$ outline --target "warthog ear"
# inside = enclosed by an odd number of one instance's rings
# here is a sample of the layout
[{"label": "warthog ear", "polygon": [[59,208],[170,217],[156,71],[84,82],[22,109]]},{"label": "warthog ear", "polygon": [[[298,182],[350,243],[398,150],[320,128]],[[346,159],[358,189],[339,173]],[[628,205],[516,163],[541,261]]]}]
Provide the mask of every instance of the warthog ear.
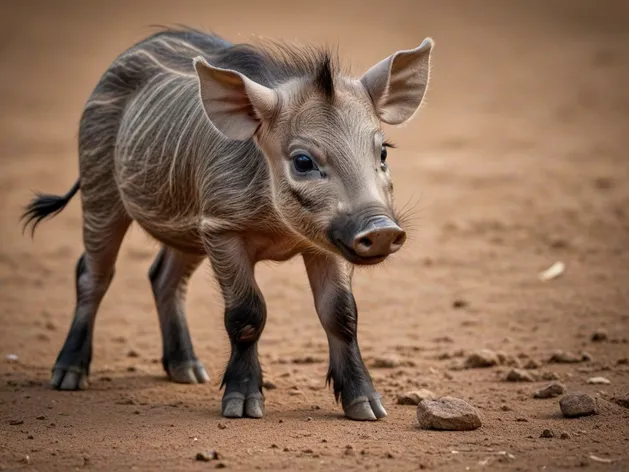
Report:
[{"label": "warthog ear", "polygon": [[430,66],[430,54],[435,42],[430,38],[426,38],[416,49],[399,51],[370,68],[360,79],[370,96],[380,120],[392,125],[400,124],[411,119],[420,106],[429,82]]},{"label": "warthog ear", "polygon": [[273,90],[255,82],[238,72],[212,66],[203,58],[199,56],[193,61],[199,80],[201,98],[207,115],[215,127],[227,137],[237,140],[247,140],[255,134],[263,118],[270,115],[277,103],[277,95]]}]

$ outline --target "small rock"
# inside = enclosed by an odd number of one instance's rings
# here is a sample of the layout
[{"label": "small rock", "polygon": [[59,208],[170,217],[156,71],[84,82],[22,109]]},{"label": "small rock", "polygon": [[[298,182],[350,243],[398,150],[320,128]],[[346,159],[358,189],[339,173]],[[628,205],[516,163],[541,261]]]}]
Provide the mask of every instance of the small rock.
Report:
[{"label": "small rock", "polygon": [[290,389],[288,392],[289,395],[294,396],[303,395],[303,392],[298,389]]},{"label": "small rock", "polygon": [[136,372],[137,370],[138,369],[134,366],[130,366],[126,368],[127,372]]},{"label": "small rock", "polygon": [[613,460],[596,456],[592,454],[588,456],[591,461],[599,463],[609,464],[613,463]]},{"label": "small rock", "polygon": [[46,329],[50,331],[54,331],[56,330],[56,326],[53,322],[49,321],[47,321],[44,326],[45,328]]},{"label": "small rock", "polygon": [[541,364],[537,361],[534,359],[528,359],[526,363],[524,364],[523,368],[531,370],[532,369],[537,369],[541,367]]},{"label": "small rock", "polygon": [[558,350],[554,352],[548,362],[555,363],[577,363],[582,362],[583,358],[582,357],[571,352]]},{"label": "small rock", "polygon": [[208,462],[212,459],[211,458],[207,453],[203,452],[198,452],[195,457],[196,460],[199,461]]},{"label": "small rock", "polygon": [[434,400],[435,398],[435,394],[429,390],[425,389],[419,389],[421,390],[406,392],[397,396],[397,404],[402,405],[418,405],[423,399]]},{"label": "small rock", "polygon": [[588,385],[589,384],[600,385],[607,385],[612,384],[610,380],[604,377],[592,377],[587,380]]},{"label": "small rock", "polygon": [[14,420],[9,420],[9,425],[15,426],[24,424],[24,421],[20,419],[12,419]]},{"label": "small rock", "polygon": [[222,469],[227,467],[227,465],[223,462],[218,462],[215,466],[216,469]]},{"label": "small rock", "polygon": [[353,456],[355,455],[355,451],[353,446],[348,444],[345,449],[344,454],[344,455],[349,456]]},{"label": "small rock", "polygon": [[587,362],[592,361],[593,357],[588,353],[584,351],[581,354],[582,361]]},{"label": "small rock", "polygon": [[569,433],[567,432],[562,432],[560,435],[560,439],[565,440],[571,439],[571,437]]},{"label": "small rock", "polygon": [[480,368],[491,367],[499,364],[499,359],[496,353],[487,349],[483,349],[470,354],[463,365],[467,368]]},{"label": "small rock", "polygon": [[501,410],[506,412],[508,411],[512,411],[512,408],[505,404],[504,403],[501,407]]},{"label": "small rock", "polygon": [[553,398],[564,394],[567,388],[562,384],[558,382],[553,382],[542,388],[534,392],[533,397],[540,399]]},{"label": "small rock", "polygon": [[35,418],[38,420],[45,420],[46,418],[46,416],[42,415],[40,415]]},{"label": "small rock", "polygon": [[383,356],[374,358],[371,364],[371,367],[376,368],[392,368],[399,367],[401,363],[397,356]]},{"label": "small rock", "polygon": [[130,349],[127,353],[127,357],[134,358],[136,358],[140,357],[138,352],[133,349]]},{"label": "small rock", "polygon": [[27,439],[32,440],[34,439],[34,436],[31,434],[30,433],[27,437]]},{"label": "small rock", "polygon": [[219,429],[223,430],[227,428],[227,425],[225,423],[219,422],[218,425],[217,425]]},{"label": "small rock", "polygon": [[309,417],[306,418],[306,421],[313,421],[313,418],[309,416]]},{"label": "small rock", "polygon": [[394,458],[394,455],[390,452],[388,450],[385,454],[385,458],[392,459]]},{"label": "small rock", "polygon": [[302,452],[308,454],[312,454],[314,452],[311,448],[307,448],[302,451]]},{"label": "small rock", "polygon": [[541,379],[547,381],[560,380],[560,379],[559,375],[555,372],[543,372],[540,377]]},{"label": "small rock", "polygon": [[417,419],[422,428],[427,429],[450,430],[460,431],[465,430],[473,430],[481,427],[481,421],[476,409],[463,400],[447,396],[437,400],[423,400],[418,404],[417,411]]},{"label": "small rock", "polygon": [[608,334],[606,330],[602,328],[599,328],[592,334],[591,339],[592,342],[600,342],[607,341],[608,339]]},{"label": "small rock", "polygon": [[560,409],[565,418],[572,418],[596,414],[598,411],[598,407],[596,399],[591,396],[584,393],[571,393],[573,394],[568,394],[562,397],[560,401]]},{"label": "small rock", "polygon": [[277,387],[275,383],[269,380],[264,380],[262,385],[264,389],[271,390],[276,389]]},{"label": "small rock", "polygon": [[23,456],[20,461],[21,462],[25,464],[30,464],[30,457],[27,453],[27,455]]},{"label": "small rock", "polygon": [[514,421],[519,422],[528,422],[528,419],[523,417],[519,417]]},{"label": "small rock", "polygon": [[466,300],[460,299],[455,299],[452,304],[453,308],[458,309],[464,308],[468,306],[469,304]]},{"label": "small rock", "polygon": [[623,358],[619,358],[616,362],[617,365],[628,365],[629,363],[629,358],[625,357]]},{"label": "small rock", "polygon": [[15,362],[19,359],[17,354],[7,354],[6,356],[6,360],[10,362]]},{"label": "small rock", "polygon": [[530,372],[523,370],[514,368],[509,371],[506,376],[506,380],[510,382],[534,382],[535,380],[534,376]]},{"label": "small rock", "polygon": [[540,437],[541,438],[552,438],[555,436],[551,429],[544,429],[541,434]]},{"label": "small rock", "polygon": [[197,453],[195,457],[197,461],[210,462],[208,461],[214,460],[218,460],[222,458],[221,454],[214,450],[209,450],[211,451]]},{"label": "small rock", "polygon": [[629,408],[629,396],[627,397],[613,397],[612,400],[615,403],[620,406],[624,408]]}]

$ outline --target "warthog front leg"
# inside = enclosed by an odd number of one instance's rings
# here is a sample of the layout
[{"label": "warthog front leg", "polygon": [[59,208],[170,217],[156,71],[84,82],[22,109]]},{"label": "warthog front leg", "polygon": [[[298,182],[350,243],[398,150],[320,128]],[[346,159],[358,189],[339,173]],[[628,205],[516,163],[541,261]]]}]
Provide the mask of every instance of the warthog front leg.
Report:
[{"label": "warthog front leg", "polygon": [[261,418],[264,413],[264,397],[262,391],[262,372],[258,357],[257,344],[266,322],[266,307],[263,297],[255,280],[253,270],[254,264],[247,253],[243,242],[238,236],[208,237],[206,242],[210,259],[224,296],[225,310],[224,321],[231,345],[231,355],[224,374],[221,387],[226,387],[222,402],[222,416],[233,418],[242,417]]},{"label": "warthog front leg", "polygon": [[344,412],[347,417],[354,420],[374,420],[385,417],[387,414],[381,402],[380,396],[376,391],[360,353],[357,338],[357,309],[351,289],[351,269],[345,262],[333,256],[318,254],[305,254],[304,259],[314,298],[317,312],[328,338],[330,359],[327,381],[332,381],[336,400],[341,399]]},{"label": "warthog front leg", "polygon": [[159,253],[149,272],[149,276],[151,283],[158,313],[163,343],[163,352],[162,361],[164,369],[172,381],[180,383],[205,383],[209,381],[209,377],[204,367],[197,358],[194,351],[186,320],[184,307],[187,290],[187,285],[190,277],[203,260],[205,256],[184,253],[168,247],[163,247]]}]

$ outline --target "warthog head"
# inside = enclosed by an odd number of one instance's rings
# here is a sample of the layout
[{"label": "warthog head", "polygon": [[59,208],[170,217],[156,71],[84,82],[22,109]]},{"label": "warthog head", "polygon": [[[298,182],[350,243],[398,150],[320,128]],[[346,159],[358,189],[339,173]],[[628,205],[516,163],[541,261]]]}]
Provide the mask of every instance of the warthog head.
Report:
[{"label": "warthog head", "polygon": [[339,253],[351,263],[362,265],[378,263],[401,248],[407,238],[393,207],[393,187],[387,161],[388,145],[381,130],[381,122],[396,125],[409,121],[421,105],[429,80],[430,57],[433,41],[426,38],[417,49],[399,51],[373,66],[359,79],[352,78],[339,72],[327,53],[320,53],[310,76],[292,78],[271,87],[260,84],[240,72],[214,67],[201,58],[195,58],[195,68],[199,77],[201,98],[208,116],[215,127],[227,137],[238,140],[253,138],[268,160],[274,204],[285,223],[311,243],[316,248]]}]

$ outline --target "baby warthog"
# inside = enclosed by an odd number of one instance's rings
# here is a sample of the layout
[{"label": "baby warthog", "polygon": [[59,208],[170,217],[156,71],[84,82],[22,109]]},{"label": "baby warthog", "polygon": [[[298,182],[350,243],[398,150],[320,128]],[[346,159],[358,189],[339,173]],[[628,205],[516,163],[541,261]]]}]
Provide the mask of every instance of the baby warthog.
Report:
[{"label": "baby warthog", "polygon": [[329,380],[347,418],[372,421],[387,415],[360,354],[357,338],[357,310],[351,287],[353,266],[378,264],[403,246],[406,236],[393,207],[392,185],[381,122],[396,125],[408,121],[419,108],[428,85],[432,39],[425,39],[417,48],[394,53],[356,79],[345,75],[327,51],[274,44],[264,46],[234,45],[214,35],[186,29],[160,31],[119,55],[104,74],[84,107],[79,130],[79,178],[65,196],[39,195],[28,205],[24,217],[33,230],[41,220],[60,211],[81,188],[84,250],[76,266],[76,307],[72,325],[52,371],[52,386],[63,391],[85,388],[91,360],[95,315],[112,279],[119,246],[133,220],[163,245],[149,272],[163,339],[163,367],[172,381],[183,383],[205,383],[209,376],[193,350],[184,310],[187,282],[200,263],[208,256],[224,298],[224,319],[232,350],[222,381],[224,417],[263,417],[262,370],[256,346],[266,322],[266,304],[254,277],[254,265],[261,260],[285,261],[299,254],[304,260],[318,315],[329,340]]}]

